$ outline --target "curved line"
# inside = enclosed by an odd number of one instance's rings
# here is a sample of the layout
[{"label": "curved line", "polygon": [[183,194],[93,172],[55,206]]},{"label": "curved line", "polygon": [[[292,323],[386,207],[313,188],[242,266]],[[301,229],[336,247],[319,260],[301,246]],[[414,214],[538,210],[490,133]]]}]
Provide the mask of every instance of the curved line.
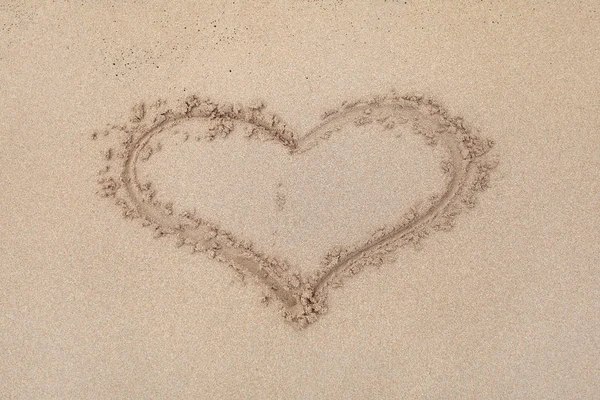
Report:
[{"label": "curved line", "polygon": [[[146,200],[138,178],[137,165],[141,152],[152,137],[185,120],[194,118],[210,120],[214,116],[211,112],[195,114],[188,103],[188,111],[181,114],[163,114],[163,119],[145,131],[138,132],[139,136],[131,135],[125,143],[125,159],[120,177],[129,198],[138,214],[160,228],[175,233],[185,240],[190,240],[194,246],[200,243],[214,247],[222,259],[238,266],[267,285],[290,312],[292,320],[308,323],[313,321],[304,317],[315,314],[310,303],[325,302],[328,283],[337,273],[347,268],[367,252],[428,225],[443,213],[460,195],[463,187],[469,178],[479,156],[462,157],[460,138],[454,133],[445,129],[432,133],[449,152],[452,165],[452,174],[443,191],[436,195],[437,200],[424,213],[409,221],[407,225],[399,225],[383,236],[369,241],[346,254],[332,266],[327,267],[315,282],[305,282],[293,287],[286,283],[293,276],[285,271],[279,271],[262,263],[267,259],[261,254],[234,246],[234,242],[206,236],[216,227],[186,217],[163,212],[155,202]],[[395,98],[394,101],[374,104],[356,103],[327,117],[300,139],[296,140],[283,123],[275,122],[275,117],[263,115],[260,109],[250,108],[221,114],[231,120],[263,128],[293,154],[309,150],[346,125],[356,116],[371,115],[371,111],[393,111],[388,117],[394,116],[416,121],[424,119],[435,124],[450,122],[446,114],[434,116],[419,110],[419,101]],[[306,300],[307,294],[313,300]]]}]

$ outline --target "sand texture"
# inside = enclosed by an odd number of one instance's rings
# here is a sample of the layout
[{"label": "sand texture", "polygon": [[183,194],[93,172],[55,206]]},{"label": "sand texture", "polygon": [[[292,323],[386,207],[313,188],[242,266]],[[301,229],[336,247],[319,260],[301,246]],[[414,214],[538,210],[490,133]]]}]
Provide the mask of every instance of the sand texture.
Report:
[{"label": "sand texture", "polygon": [[156,1],[92,2],[7,0],[0,5],[0,399],[592,399],[600,397],[600,7],[597,1],[434,2],[317,0],[229,2]]},{"label": "sand texture", "polygon": [[[389,95],[343,103],[341,109],[326,112],[323,122],[303,136],[296,135],[277,116],[265,112],[263,102],[248,106],[221,104],[191,96],[178,107],[170,108],[160,101],[150,107],[143,103],[133,108],[129,123],[113,125],[106,131],[92,133],[92,140],[113,135],[118,137],[118,145],[103,151],[108,165],[100,171],[99,195],[114,198],[117,204],[123,207],[123,216],[133,219],[140,218],[143,225],[152,227],[158,237],[174,234],[178,248],[187,244],[193,251],[206,252],[210,257],[229,264],[243,275],[249,275],[259,280],[284,307],[284,317],[299,327],[306,327],[327,309],[326,300],[328,286],[340,286],[343,278],[356,274],[367,265],[380,266],[398,247],[410,244],[417,246],[433,231],[449,231],[452,227],[456,216],[465,208],[472,208],[475,204],[475,194],[489,187],[490,172],[498,163],[488,155],[493,143],[474,135],[461,118],[453,118],[437,103],[420,95]],[[275,141],[285,147],[292,156],[309,151],[347,126],[360,127],[377,124],[385,130],[393,130],[397,124],[410,124],[414,133],[424,136],[426,144],[444,146],[447,156],[438,163],[447,176],[443,191],[428,196],[427,201],[414,205],[401,216],[392,217],[390,223],[377,229],[366,241],[329,250],[318,267],[307,276],[301,274],[287,263],[271,256],[248,241],[208,220],[201,211],[177,208],[171,200],[161,199],[151,181],[142,181],[137,170],[138,162],[148,161],[152,155],[163,148],[162,142],[149,143],[158,136],[173,134],[183,135],[183,142],[193,136],[196,140],[210,142],[238,133],[252,140]],[[362,176],[364,180],[384,179],[376,170],[374,176]],[[242,179],[252,182],[251,173],[247,169]],[[319,197],[318,193],[304,192],[305,197]],[[283,197],[279,196],[279,208],[283,207]],[[234,160],[243,165],[244,156]],[[398,157],[391,162],[401,163],[403,158]],[[379,208],[385,207],[384,202],[378,203]],[[245,192],[238,192],[237,196],[245,196]],[[269,207],[262,206],[264,213]]]}]

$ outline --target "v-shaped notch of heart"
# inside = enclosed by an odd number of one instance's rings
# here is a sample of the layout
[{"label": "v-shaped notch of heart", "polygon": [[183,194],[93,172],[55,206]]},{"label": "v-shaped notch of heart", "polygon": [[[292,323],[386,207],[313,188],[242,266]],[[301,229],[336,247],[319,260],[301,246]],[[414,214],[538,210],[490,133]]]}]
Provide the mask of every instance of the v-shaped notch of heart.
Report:
[{"label": "v-shaped notch of heart", "polygon": [[[438,102],[420,95],[399,95],[392,91],[386,95],[345,102],[339,108],[324,113],[321,122],[301,138],[277,116],[266,111],[263,102],[248,104],[220,104],[194,95],[173,106],[161,101],[150,104],[142,103],[134,107],[129,120],[122,124],[112,125],[102,132],[95,131],[91,138],[117,137],[117,145],[104,150],[106,165],[99,173],[99,195],[114,198],[126,218],[142,220],[142,225],[152,227],[158,236],[175,235],[178,248],[185,245],[230,265],[244,276],[252,277],[265,286],[271,296],[280,301],[285,319],[300,328],[306,327],[327,311],[327,289],[341,285],[342,281],[369,266],[378,266],[390,261],[398,248],[410,244],[417,245],[432,232],[451,230],[457,215],[476,204],[475,195],[489,187],[490,173],[498,164],[497,157],[491,153],[493,141],[479,137],[460,117],[453,117]],[[444,191],[430,197],[427,202],[411,209],[391,225],[375,232],[364,242],[331,250],[324,258],[318,270],[306,277],[294,270],[288,264],[257,250],[249,243],[191,211],[175,210],[172,202],[158,201],[152,184],[141,182],[137,169],[138,162],[150,156],[153,150],[149,139],[184,122],[193,120],[205,121],[210,125],[203,138],[208,141],[229,135],[236,124],[244,124],[249,139],[276,141],[286,147],[292,155],[310,150],[348,125],[380,124],[389,130],[398,124],[409,123],[414,132],[424,136],[428,145],[445,147],[448,155],[442,166],[447,177]]]}]

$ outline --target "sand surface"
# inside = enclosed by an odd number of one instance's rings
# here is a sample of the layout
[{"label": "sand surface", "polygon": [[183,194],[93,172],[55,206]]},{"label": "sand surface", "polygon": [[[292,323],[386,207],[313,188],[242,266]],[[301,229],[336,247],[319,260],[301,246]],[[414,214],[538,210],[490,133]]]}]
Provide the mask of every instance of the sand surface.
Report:
[{"label": "sand surface", "polygon": [[538,398],[575,399],[600,397],[600,8],[597,2],[474,2],[457,6],[444,2],[379,1],[127,2],[116,4],[8,0],[0,5],[0,368],[0,398],[282,398]]}]

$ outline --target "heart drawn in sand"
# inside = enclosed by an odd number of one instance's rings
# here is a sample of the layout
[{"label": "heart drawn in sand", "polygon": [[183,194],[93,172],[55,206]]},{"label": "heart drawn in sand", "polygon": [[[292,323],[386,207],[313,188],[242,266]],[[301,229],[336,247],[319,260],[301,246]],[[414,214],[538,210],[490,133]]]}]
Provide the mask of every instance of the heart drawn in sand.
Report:
[{"label": "heart drawn in sand", "polygon": [[[271,296],[281,301],[284,317],[298,327],[306,327],[327,310],[326,301],[329,288],[339,286],[344,278],[354,275],[367,266],[378,266],[390,261],[398,248],[407,244],[418,244],[432,232],[451,230],[455,218],[462,210],[475,206],[475,195],[488,187],[490,171],[497,165],[497,159],[489,154],[493,143],[478,136],[458,117],[451,117],[446,110],[431,99],[416,95],[401,96],[393,92],[385,95],[343,103],[341,107],[323,114],[323,121],[300,138],[277,116],[267,112],[261,101],[248,105],[220,104],[193,96],[174,106],[160,101],[150,105],[141,104],[133,108],[131,119],[124,124],[113,125],[103,132],[94,132],[92,138],[117,137],[117,142],[104,153],[108,164],[101,172],[99,195],[116,199],[126,218],[141,219],[143,225],[152,227],[158,236],[174,235],[178,248],[185,245],[230,265],[245,276],[254,278],[268,289]],[[200,211],[180,210],[170,201],[158,200],[156,189],[148,182],[143,182],[138,167],[140,162],[148,159],[157,149],[150,141],[158,135],[176,131],[175,127],[198,122],[198,141],[209,142],[217,138],[225,138],[240,127],[249,140],[273,141],[285,147],[292,156],[308,151],[347,127],[377,124],[388,130],[407,123],[415,134],[423,135],[427,144],[442,147],[447,155],[441,165],[446,178],[443,190],[376,231],[363,241],[330,250],[315,271],[309,274],[302,274],[287,263],[261,251],[232,232],[228,232]]]}]

